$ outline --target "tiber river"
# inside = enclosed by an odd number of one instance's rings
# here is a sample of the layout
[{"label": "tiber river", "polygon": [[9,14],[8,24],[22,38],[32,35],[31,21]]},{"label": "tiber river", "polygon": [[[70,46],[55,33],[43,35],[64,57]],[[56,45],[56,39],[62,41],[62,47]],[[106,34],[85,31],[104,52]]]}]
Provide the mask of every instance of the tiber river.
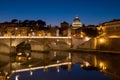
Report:
[{"label": "tiber river", "polygon": [[17,57],[12,58],[12,68],[10,69],[14,70],[14,73],[11,74],[11,76],[10,80],[120,80],[120,55],[118,54],[100,53],[89,53],[77,52],[59,51],[51,51],[47,52],[31,52],[31,55],[27,54],[27,57],[28,56],[32,56],[27,58],[29,59],[27,59],[24,57],[22,57],[20,58],[21,53],[18,54]]}]

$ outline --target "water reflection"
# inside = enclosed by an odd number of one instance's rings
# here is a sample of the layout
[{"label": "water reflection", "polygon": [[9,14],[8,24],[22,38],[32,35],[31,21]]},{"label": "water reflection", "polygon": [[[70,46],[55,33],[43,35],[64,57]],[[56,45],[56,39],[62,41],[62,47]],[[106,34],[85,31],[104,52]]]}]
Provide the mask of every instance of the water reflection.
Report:
[{"label": "water reflection", "polygon": [[[10,80],[11,79],[12,80],[51,80],[89,80],[87,79],[94,80],[119,80],[120,78],[120,60],[119,62],[120,55],[111,54],[107,54],[101,53],[102,54],[84,53],[78,53],[72,52],[58,51],[40,52],[35,51],[37,52],[28,51],[31,49],[25,50],[27,49],[22,50],[18,50],[17,48],[17,50],[12,56],[12,61],[13,62],[9,63],[9,61],[3,60],[7,57],[5,56],[9,56],[8,54],[4,55],[1,52],[0,57],[1,55],[4,59],[0,59],[0,80],[5,80],[9,79],[9,76],[10,74],[11,76]],[[12,68],[10,68],[10,64],[12,65]],[[10,73],[11,71],[11,74]]]}]

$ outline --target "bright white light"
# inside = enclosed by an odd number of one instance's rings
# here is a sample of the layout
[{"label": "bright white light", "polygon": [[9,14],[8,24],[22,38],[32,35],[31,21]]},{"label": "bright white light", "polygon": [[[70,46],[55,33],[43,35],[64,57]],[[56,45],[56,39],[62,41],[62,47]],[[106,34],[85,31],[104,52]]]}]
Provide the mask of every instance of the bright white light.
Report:
[{"label": "bright white light", "polygon": [[31,70],[30,73],[31,77],[33,74],[33,72]]},{"label": "bright white light", "polygon": [[19,80],[18,77],[19,79],[19,75],[16,75],[15,78],[15,80]]},{"label": "bright white light", "polygon": [[89,37],[85,37],[85,41],[87,41],[91,39]]},{"label": "bright white light", "polygon": [[57,60],[57,63],[59,63],[59,60]]},{"label": "bright white light", "polygon": [[18,53],[16,54],[18,55],[22,55],[22,53],[20,52]]},{"label": "bright white light", "polygon": [[90,66],[91,65],[87,62],[84,62],[84,63],[86,67]]},{"label": "bright white light", "polygon": [[33,66],[29,64],[29,67],[31,67]]},{"label": "bright white light", "polygon": [[60,70],[58,66],[57,72],[61,71]]},{"label": "bright white light", "polygon": [[16,30],[18,30],[17,26],[15,29]]}]

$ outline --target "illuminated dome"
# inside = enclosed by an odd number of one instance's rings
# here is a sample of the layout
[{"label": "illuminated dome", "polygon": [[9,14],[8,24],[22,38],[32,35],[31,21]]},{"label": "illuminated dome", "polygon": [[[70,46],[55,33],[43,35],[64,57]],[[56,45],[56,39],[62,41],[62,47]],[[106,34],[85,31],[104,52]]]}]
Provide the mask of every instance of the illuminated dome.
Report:
[{"label": "illuminated dome", "polygon": [[81,27],[82,27],[82,23],[81,23],[79,18],[78,17],[77,15],[73,21],[72,26],[73,29],[77,29]]}]

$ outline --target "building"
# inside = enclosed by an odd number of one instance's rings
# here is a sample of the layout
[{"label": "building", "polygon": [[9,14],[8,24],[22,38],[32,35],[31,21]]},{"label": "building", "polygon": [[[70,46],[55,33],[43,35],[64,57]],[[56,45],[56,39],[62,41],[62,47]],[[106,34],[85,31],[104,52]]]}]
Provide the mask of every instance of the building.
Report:
[{"label": "building", "polygon": [[61,28],[61,33],[63,36],[67,36],[68,32],[67,34],[68,31],[67,31],[69,27],[69,24],[68,23],[64,21],[65,22],[63,22],[60,24]]},{"label": "building", "polygon": [[82,24],[78,16],[77,15],[73,21],[72,25],[72,29],[78,29],[82,27]]},{"label": "building", "polygon": [[99,25],[98,30],[99,30],[99,34],[106,37],[115,38],[119,38],[120,36],[120,19],[117,19],[107,22],[104,23]]},{"label": "building", "polygon": [[82,28],[82,24],[78,16],[76,16],[72,23],[71,28],[71,35],[77,37],[75,36],[80,37],[80,35]]},{"label": "building", "polygon": [[99,27],[97,28],[99,31],[99,35],[96,39],[97,46],[96,47],[97,49],[110,50],[114,51],[115,50],[120,51],[120,19],[116,19],[108,22],[105,22],[99,25]]}]

